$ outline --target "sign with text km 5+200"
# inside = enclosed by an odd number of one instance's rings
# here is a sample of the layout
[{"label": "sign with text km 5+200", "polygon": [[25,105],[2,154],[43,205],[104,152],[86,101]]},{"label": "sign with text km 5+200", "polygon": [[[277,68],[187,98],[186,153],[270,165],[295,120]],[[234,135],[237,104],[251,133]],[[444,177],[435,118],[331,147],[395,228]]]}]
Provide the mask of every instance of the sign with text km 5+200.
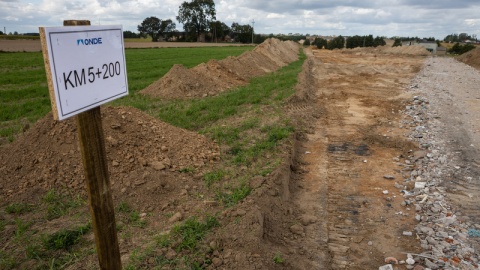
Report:
[{"label": "sign with text km 5+200", "polygon": [[40,32],[48,82],[54,118],[58,120],[62,120],[128,94],[128,87],[126,71],[124,43],[122,26],[87,26],[65,27],[41,27]]}]

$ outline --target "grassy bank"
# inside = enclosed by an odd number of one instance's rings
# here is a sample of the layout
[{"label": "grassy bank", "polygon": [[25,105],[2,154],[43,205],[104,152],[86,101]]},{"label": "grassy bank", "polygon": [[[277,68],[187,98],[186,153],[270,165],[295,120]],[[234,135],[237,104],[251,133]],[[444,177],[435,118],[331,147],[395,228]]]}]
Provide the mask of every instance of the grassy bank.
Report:
[{"label": "grassy bank", "polygon": [[[29,52],[7,53],[0,53],[0,96],[0,139],[13,141],[15,136],[42,117],[46,115],[51,109],[42,54],[38,52]],[[148,49],[127,49],[126,54],[128,81],[131,95],[163,76],[175,64],[184,64],[187,68],[212,59],[222,59],[228,56],[237,56],[253,47],[203,47],[201,48],[170,48]]]}]

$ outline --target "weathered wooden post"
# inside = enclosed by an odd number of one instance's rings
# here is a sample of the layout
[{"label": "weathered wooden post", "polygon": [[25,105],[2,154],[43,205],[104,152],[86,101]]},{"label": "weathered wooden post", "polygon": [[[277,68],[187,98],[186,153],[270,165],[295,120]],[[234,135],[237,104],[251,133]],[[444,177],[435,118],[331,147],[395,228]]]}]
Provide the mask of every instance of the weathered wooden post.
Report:
[{"label": "weathered wooden post", "polygon": [[[78,134],[83,163],[97,252],[100,269],[122,269],[119,249],[113,203],[112,199],[101,116],[100,105],[111,100],[128,94],[124,53],[120,52],[123,59],[114,60],[110,55],[110,62],[98,63],[92,59],[86,62],[80,59],[86,66],[70,65],[68,59],[63,62],[59,60],[67,55],[69,46],[78,50],[79,46],[100,45],[104,44],[108,46],[106,39],[112,36],[115,41],[121,40],[121,47],[123,51],[123,35],[121,27],[116,27],[112,30],[107,27],[89,30],[82,28],[85,32],[72,32],[65,27],[65,31],[57,29],[40,28],[42,47],[47,72],[47,76],[55,119],[62,119],[76,115]],[[63,26],[86,26],[90,26],[90,21],[66,20]],[[103,91],[112,82],[113,92]],[[84,51],[90,53],[95,50],[92,48]],[[90,92],[92,97],[84,99]],[[103,52],[99,49],[101,55],[105,54],[106,48]],[[55,55],[54,50],[60,51]],[[89,55],[82,55],[84,59]],[[53,39],[52,35],[57,35]],[[90,38],[93,33],[94,37]]]}]

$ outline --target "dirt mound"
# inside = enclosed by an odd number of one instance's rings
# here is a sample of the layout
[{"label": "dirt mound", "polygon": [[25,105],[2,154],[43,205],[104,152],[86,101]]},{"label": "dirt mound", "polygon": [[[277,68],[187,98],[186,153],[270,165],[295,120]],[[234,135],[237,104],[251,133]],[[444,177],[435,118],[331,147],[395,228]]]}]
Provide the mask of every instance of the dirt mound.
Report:
[{"label": "dirt mound", "polygon": [[252,51],[246,52],[237,57],[229,57],[220,61],[212,60],[207,63],[203,63],[191,69],[188,69],[180,65],[174,65],[170,71],[159,80],[153,83],[139,93],[151,96],[172,99],[177,99],[193,97],[203,97],[215,95],[228,89],[246,84],[251,78],[263,75],[267,73],[272,72],[298,59],[298,52],[299,48],[298,44],[290,41],[284,42],[274,39],[269,39],[258,46]]},{"label": "dirt mound", "polygon": [[[115,189],[122,193],[131,187],[140,186],[153,179],[160,185],[166,184],[161,182],[159,175],[176,172],[186,168],[195,168],[200,170],[219,156],[217,145],[209,141],[202,135],[171,126],[132,108],[117,108],[105,107],[102,113],[107,155],[112,184]],[[29,189],[36,188],[48,189],[61,187],[85,193],[83,170],[78,143],[76,125],[73,119],[60,122],[54,121],[50,113],[40,120],[20,138],[11,144],[4,147],[0,153],[0,174],[3,180],[0,182],[2,198],[25,192]]]},{"label": "dirt mound", "polygon": [[457,60],[462,62],[475,68],[480,69],[480,47],[478,47],[474,49],[455,58],[457,59]]},{"label": "dirt mound", "polygon": [[380,46],[375,48],[371,47],[367,48],[360,48],[360,47],[352,49],[349,51],[360,53],[368,53],[385,54],[402,55],[423,56],[427,56],[432,54],[424,48],[425,47],[413,45],[411,46],[400,46],[396,47],[386,46]]},{"label": "dirt mound", "polygon": [[[245,84],[245,83],[237,78],[228,71],[224,70],[218,63],[218,61],[212,60],[207,63],[208,64],[203,63],[192,69],[188,69],[182,65],[176,64],[170,70],[162,79],[153,83],[140,92],[143,94],[158,97],[180,98],[201,97],[210,95],[214,95],[227,89],[233,86]],[[160,92],[157,90],[159,89],[163,90]]]},{"label": "dirt mound", "polygon": [[269,39],[264,42],[255,48],[253,51],[263,54],[275,62],[279,66],[284,66],[298,59],[298,44],[292,41],[283,42],[277,39]]}]

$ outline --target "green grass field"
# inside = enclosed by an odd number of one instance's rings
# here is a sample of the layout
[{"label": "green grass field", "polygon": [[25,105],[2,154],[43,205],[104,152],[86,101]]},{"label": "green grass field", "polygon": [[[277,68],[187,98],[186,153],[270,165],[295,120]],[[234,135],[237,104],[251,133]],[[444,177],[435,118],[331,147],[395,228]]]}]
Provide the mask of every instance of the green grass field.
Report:
[{"label": "green grass field", "polygon": [[[48,113],[51,109],[42,54],[38,52],[25,52],[11,53],[1,52],[0,57],[0,100],[0,138],[6,138],[10,141],[14,140],[15,135],[21,132],[27,124],[31,124]],[[147,49],[126,49],[127,72],[129,84],[130,98],[134,97],[135,93],[161,77],[175,64],[182,64],[189,68],[212,59],[222,59],[228,56],[236,56],[254,47],[213,47],[191,48],[169,48]]]}]

